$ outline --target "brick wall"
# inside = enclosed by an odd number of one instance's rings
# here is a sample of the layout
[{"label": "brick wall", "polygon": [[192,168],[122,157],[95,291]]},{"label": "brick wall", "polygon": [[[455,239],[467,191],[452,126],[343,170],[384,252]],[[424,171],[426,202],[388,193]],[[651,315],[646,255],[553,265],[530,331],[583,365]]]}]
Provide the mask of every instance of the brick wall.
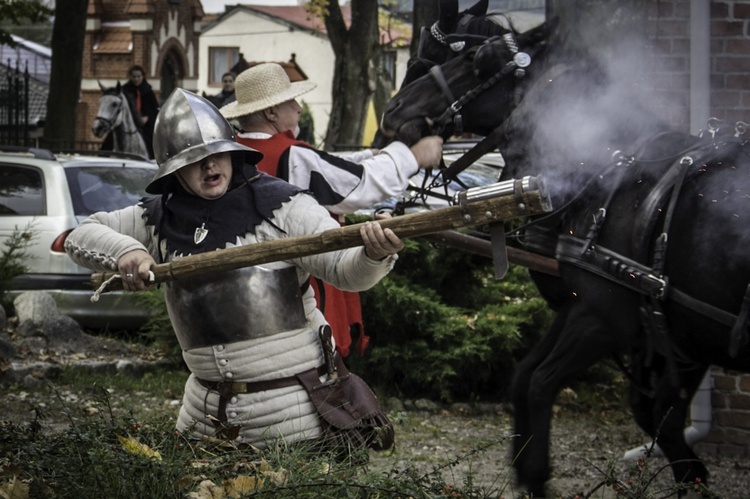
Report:
[{"label": "brick wall", "polygon": [[711,57],[712,61],[711,84],[712,88],[711,107],[715,116],[731,123],[739,121],[750,122],[750,51],[750,1],[712,1],[711,6]]},{"label": "brick wall", "polygon": [[713,372],[712,411],[713,419],[712,428],[707,438],[696,444],[695,450],[702,454],[718,454],[725,456],[746,457],[750,455],[750,375],[736,373],[715,368]]},{"label": "brick wall", "polygon": [[[710,116],[723,120],[732,126],[739,120],[750,124],[750,1],[712,0],[710,7]],[[654,87],[663,102],[658,111],[672,125],[686,132],[690,131],[689,111],[690,93],[690,0],[654,0],[650,6],[648,31],[655,48],[652,70]],[[750,456],[750,376],[714,368],[712,397],[713,413],[712,429],[707,439],[695,445],[698,452],[737,456]]]},{"label": "brick wall", "polygon": [[[710,115],[732,124],[741,121],[750,123],[750,1],[715,0],[710,2]],[[689,131],[690,51],[690,0],[659,0],[651,3],[649,17],[649,32],[656,49],[653,66],[654,86],[665,104],[658,110],[671,124],[685,131]]]},{"label": "brick wall", "polygon": [[689,17],[690,9],[689,0],[683,1],[657,1],[650,4],[648,34],[651,38],[655,49],[651,75],[657,101],[655,112],[672,125],[681,130],[689,131],[689,72],[690,68],[689,53]]}]

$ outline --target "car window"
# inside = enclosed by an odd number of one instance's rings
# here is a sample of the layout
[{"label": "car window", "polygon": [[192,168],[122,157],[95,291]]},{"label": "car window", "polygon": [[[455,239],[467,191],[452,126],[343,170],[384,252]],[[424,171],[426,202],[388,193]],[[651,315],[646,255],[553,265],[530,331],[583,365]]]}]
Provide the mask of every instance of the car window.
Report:
[{"label": "car window", "polygon": [[136,204],[145,194],[145,188],[153,176],[154,170],[143,168],[84,167],[86,168],[66,168],[66,172],[73,202],[74,213],[78,216],[86,216],[101,211],[112,211]]},{"label": "car window", "polygon": [[0,169],[0,216],[33,216],[46,214],[45,200],[43,193],[43,184],[41,172],[37,169],[23,166],[3,165]]}]

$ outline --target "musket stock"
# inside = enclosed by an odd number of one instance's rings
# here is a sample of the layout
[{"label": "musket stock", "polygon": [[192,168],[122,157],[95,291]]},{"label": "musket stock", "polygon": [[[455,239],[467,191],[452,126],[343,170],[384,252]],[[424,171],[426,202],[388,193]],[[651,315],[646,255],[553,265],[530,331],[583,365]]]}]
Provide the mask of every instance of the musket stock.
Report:
[{"label": "musket stock", "polygon": [[[548,212],[552,210],[550,198],[541,177],[525,177],[461,191],[454,199],[455,206],[374,221],[384,228],[389,228],[402,239],[458,228],[479,225]],[[363,245],[359,230],[362,224],[354,224],[319,233],[270,241],[181,257],[167,263],[155,265],[151,268],[155,283],[167,282],[219,272],[349,248]],[[98,289],[116,273],[93,273],[91,282],[94,289]],[[105,286],[110,290],[122,289],[121,281],[114,279]]]}]

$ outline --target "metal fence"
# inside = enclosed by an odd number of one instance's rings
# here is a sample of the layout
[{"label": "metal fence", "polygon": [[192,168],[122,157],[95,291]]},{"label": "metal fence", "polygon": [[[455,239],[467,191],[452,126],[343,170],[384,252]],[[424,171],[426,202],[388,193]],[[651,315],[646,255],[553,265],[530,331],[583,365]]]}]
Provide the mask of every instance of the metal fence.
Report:
[{"label": "metal fence", "polygon": [[21,71],[18,62],[11,68],[10,61],[6,67],[5,77],[0,83],[0,143],[9,145],[32,146],[28,125],[29,107],[29,78],[28,67]]},{"label": "metal fence", "polygon": [[102,144],[98,141],[72,141],[50,140],[43,137],[43,127],[39,127],[37,123],[29,123],[31,97],[30,76],[27,62],[23,72],[18,61],[12,67],[10,59],[6,65],[0,65],[0,144],[4,145],[43,148],[55,151],[98,151]]}]

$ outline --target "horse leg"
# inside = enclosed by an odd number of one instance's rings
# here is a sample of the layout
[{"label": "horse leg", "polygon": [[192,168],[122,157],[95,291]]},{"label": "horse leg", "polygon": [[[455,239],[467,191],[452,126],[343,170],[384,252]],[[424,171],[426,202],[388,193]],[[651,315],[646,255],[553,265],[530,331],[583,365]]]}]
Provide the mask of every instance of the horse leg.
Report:
[{"label": "horse leg", "polygon": [[[569,299],[571,295],[559,278],[530,270],[530,276],[550,308],[556,313],[554,322],[549,330],[516,367],[511,383],[510,396],[514,407],[515,423],[515,430],[521,434],[528,434],[528,426],[529,417],[527,398],[532,375],[536,368],[540,365],[553,349],[566,322],[572,303]],[[519,456],[526,442],[517,437],[514,441],[514,456]]]},{"label": "horse leg", "polygon": [[706,372],[706,366],[691,365],[687,368],[683,365],[679,372],[679,386],[675,386],[670,378],[669,373],[665,372],[659,379],[653,411],[653,423],[656,428],[656,441],[664,456],[668,459],[676,482],[690,484],[695,483],[698,478],[702,483],[706,483],[708,474],[706,467],[694,452],[685,438],[685,422],[689,413],[692,399]]},{"label": "horse leg", "polygon": [[514,444],[514,451],[513,455],[516,459],[514,465],[522,476],[525,460],[521,458],[527,441],[524,437],[530,434],[529,424],[530,420],[530,413],[528,396],[530,391],[531,379],[534,373],[539,366],[547,357],[553,349],[566,323],[570,307],[565,307],[559,310],[549,331],[518,364],[515,369],[511,384],[510,396],[513,407],[515,433],[519,436],[513,440]]},{"label": "horse leg", "polygon": [[656,401],[656,385],[664,366],[664,358],[656,355],[650,360],[649,365],[646,365],[641,353],[635,352],[631,355],[631,364],[629,371],[632,379],[629,389],[629,403],[635,422],[650,438],[655,438],[657,427],[653,417]]},{"label": "horse leg", "polygon": [[532,367],[530,362],[520,380],[526,382],[526,390],[524,394],[521,383],[515,390],[514,398],[522,402],[522,412],[516,415],[518,437],[523,448],[516,456],[515,466],[519,483],[534,497],[543,497],[545,493],[545,484],[550,475],[549,452],[549,436],[553,403],[561,388],[569,381],[607,355],[611,354],[615,349],[616,337],[607,327],[603,321],[583,307],[572,303],[568,312],[560,319],[564,322],[557,325],[559,331],[550,341],[554,343],[542,361],[538,363],[529,376],[528,370]]}]

